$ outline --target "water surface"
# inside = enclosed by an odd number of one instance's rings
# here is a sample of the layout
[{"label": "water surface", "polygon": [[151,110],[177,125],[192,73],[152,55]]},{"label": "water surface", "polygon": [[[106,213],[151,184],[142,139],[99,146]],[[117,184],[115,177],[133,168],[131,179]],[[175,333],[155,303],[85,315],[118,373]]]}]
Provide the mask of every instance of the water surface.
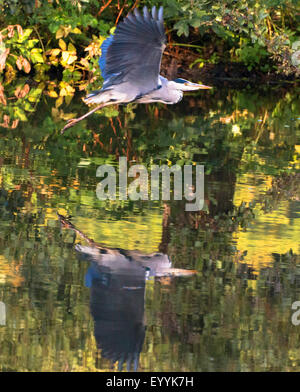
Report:
[{"label": "water surface", "polygon": [[[13,130],[2,126],[0,141],[0,370],[5,371],[100,371],[126,369],[126,362],[142,371],[300,371],[300,327],[292,324],[292,303],[300,299],[300,271],[299,262],[300,204],[299,167],[300,140],[299,125],[300,110],[299,90],[270,86],[260,91],[248,88],[237,90],[226,88],[191,96],[176,106],[159,105],[121,108],[118,116],[110,118],[96,114],[60,136],[59,132],[67,113],[82,114],[86,109],[79,99],[57,109],[53,100],[46,96],[38,102],[34,111]],[[96,169],[100,164],[107,163],[117,166],[119,156],[126,156],[131,163],[155,164],[203,164],[205,168],[205,206],[203,211],[188,214],[184,209],[185,201],[98,201],[96,194]],[[89,263],[77,257],[75,244],[85,242],[70,230],[61,228],[56,212],[70,216],[73,223],[89,237],[109,248],[136,249],[144,253],[160,252],[167,254],[176,268],[198,270],[197,276],[138,279],[134,281],[121,280],[105,272],[98,275],[93,284],[88,284],[87,276],[94,276]],[[132,287],[138,289],[119,292],[125,286]]]}]

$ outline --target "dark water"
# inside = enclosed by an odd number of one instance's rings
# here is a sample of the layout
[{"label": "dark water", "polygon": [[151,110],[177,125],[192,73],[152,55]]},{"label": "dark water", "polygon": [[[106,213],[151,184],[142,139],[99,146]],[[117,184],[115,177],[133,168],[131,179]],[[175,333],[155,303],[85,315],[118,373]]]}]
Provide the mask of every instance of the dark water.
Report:
[{"label": "dark water", "polygon": [[[300,208],[299,161],[300,145],[300,112],[299,89],[270,86],[260,91],[222,89],[188,97],[176,106],[146,106],[121,108],[118,117],[109,118],[97,114],[60,136],[59,131],[68,113],[80,114],[87,110],[79,100],[55,109],[55,102],[45,95],[15,128],[0,127],[0,370],[5,371],[96,371],[126,369],[126,364],[141,371],[300,371],[300,327],[292,324],[292,303],[300,300],[300,266],[299,261]],[[96,168],[105,163],[117,166],[118,156],[127,156],[130,163],[155,164],[201,164],[205,166],[205,206],[201,212],[185,212],[185,201],[99,201],[96,195]],[[160,252],[169,256],[174,268],[196,270],[198,274],[190,276],[150,276],[147,280],[140,273],[112,273],[108,266],[101,270],[79,257],[74,245],[87,243],[71,230],[61,227],[56,212],[72,217],[71,222],[89,237],[109,248],[121,248],[121,252],[137,249],[144,254]],[[11,102],[11,119],[18,113]]]}]

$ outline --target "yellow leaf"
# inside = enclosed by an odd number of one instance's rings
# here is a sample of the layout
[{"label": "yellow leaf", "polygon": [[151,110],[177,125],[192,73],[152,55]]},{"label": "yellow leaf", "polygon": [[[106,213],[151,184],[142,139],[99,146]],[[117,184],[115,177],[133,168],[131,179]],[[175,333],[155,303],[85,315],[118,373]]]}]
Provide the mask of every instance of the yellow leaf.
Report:
[{"label": "yellow leaf", "polygon": [[14,109],[14,113],[16,117],[20,119],[22,121],[27,121],[27,118],[24,111],[20,108],[19,107],[15,107]]},{"label": "yellow leaf", "polygon": [[68,59],[70,55],[68,51],[63,51],[62,54],[62,61],[65,63],[67,63]]},{"label": "yellow leaf", "polygon": [[61,26],[57,31],[56,34],[56,38],[58,39],[63,37],[64,35],[64,30]]},{"label": "yellow leaf", "polygon": [[65,97],[65,101],[67,105],[69,105],[74,96],[75,95],[69,95]]},{"label": "yellow leaf", "polygon": [[60,117],[64,120],[66,121],[70,119],[75,118],[76,114],[74,113],[64,113],[62,112]]},{"label": "yellow leaf", "polygon": [[64,37],[67,37],[69,34],[71,30],[71,26],[64,26]]},{"label": "yellow leaf", "polygon": [[56,100],[55,105],[56,109],[57,108],[63,104],[64,97],[62,96],[61,96]]},{"label": "yellow leaf", "polygon": [[62,97],[67,95],[66,89],[65,88],[61,88],[59,93],[60,97]]},{"label": "yellow leaf", "polygon": [[50,57],[50,61],[52,65],[57,66],[58,66],[58,59],[56,57],[52,58],[54,57]]},{"label": "yellow leaf", "polygon": [[60,52],[61,50],[58,48],[54,48],[56,49],[53,49],[49,52],[51,52],[51,56],[57,56]]},{"label": "yellow leaf", "polygon": [[81,34],[82,33],[80,29],[76,27],[77,28],[74,28],[71,32],[75,34]]},{"label": "yellow leaf", "polygon": [[62,54],[62,63],[63,65],[67,64],[69,65],[73,63],[77,58],[78,57],[71,54],[67,51],[63,51]]},{"label": "yellow leaf", "polygon": [[15,79],[16,75],[16,71],[15,70],[11,65],[7,63],[5,68],[6,70],[5,75],[5,79],[7,84],[11,82],[11,81]]},{"label": "yellow leaf", "polygon": [[70,95],[74,94],[75,90],[72,86],[67,83],[62,81],[59,85],[60,89],[60,93],[59,94],[61,97]]},{"label": "yellow leaf", "polygon": [[72,64],[75,60],[76,62],[77,56],[70,55],[67,63],[67,64],[71,65],[69,64]]},{"label": "yellow leaf", "polygon": [[76,50],[75,46],[71,43],[69,43],[68,46],[68,51],[72,54],[76,54]]},{"label": "yellow leaf", "polygon": [[79,89],[81,91],[87,88],[88,84],[88,82],[82,82],[81,84],[80,82]]},{"label": "yellow leaf", "polygon": [[75,89],[70,85],[66,85],[66,90],[68,94],[69,95],[74,93],[75,91]]},{"label": "yellow leaf", "polygon": [[50,90],[48,94],[50,97],[57,98],[58,96],[58,94],[53,90],[51,92]]},{"label": "yellow leaf", "polygon": [[235,135],[240,135],[243,133],[241,133],[239,125],[235,124],[232,126],[232,133]]},{"label": "yellow leaf", "polygon": [[64,52],[67,48],[67,46],[65,42],[61,39],[59,39],[59,46]]}]

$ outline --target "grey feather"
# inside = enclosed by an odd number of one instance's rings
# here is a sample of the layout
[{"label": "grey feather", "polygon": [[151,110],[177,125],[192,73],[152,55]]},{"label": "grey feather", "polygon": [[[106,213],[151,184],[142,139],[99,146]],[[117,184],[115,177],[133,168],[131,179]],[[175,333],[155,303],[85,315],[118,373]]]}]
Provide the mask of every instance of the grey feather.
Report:
[{"label": "grey feather", "polygon": [[139,22],[143,23],[143,19],[137,8],[134,9],[134,14],[136,18]]},{"label": "grey feather", "polygon": [[153,7],[152,8],[152,18],[155,20],[157,20],[157,11],[155,6]]},{"label": "grey feather", "polygon": [[145,5],[143,8],[144,19],[146,19],[150,18],[150,15],[147,7]]},{"label": "grey feather", "polygon": [[158,14],[158,20],[162,22],[163,24],[163,8],[162,5],[159,9]]}]

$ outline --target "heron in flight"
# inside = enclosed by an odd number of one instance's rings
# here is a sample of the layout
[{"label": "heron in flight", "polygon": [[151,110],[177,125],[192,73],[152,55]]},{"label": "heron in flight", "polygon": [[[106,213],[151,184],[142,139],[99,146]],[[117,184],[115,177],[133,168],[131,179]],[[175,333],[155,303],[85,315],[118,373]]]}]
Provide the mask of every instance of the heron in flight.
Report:
[{"label": "heron in flight", "polygon": [[175,104],[182,99],[184,91],[191,91],[201,89],[210,89],[211,87],[191,82],[181,78],[170,81],[159,74],[162,55],[166,45],[166,40],[163,17],[163,6],[158,9],[154,6],[150,15],[147,7],[143,7],[143,15],[135,8],[133,14],[129,13],[122,23],[118,24],[114,35],[107,38],[103,43],[101,47],[102,54],[99,60],[99,64],[104,81],[102,88],[88,94],[84,100],[85,104],[99,104],[95,108],[81,117],[69,120],[62,132],[101,108],[112,104],[145,103],[161,102],[167,104]]}]

